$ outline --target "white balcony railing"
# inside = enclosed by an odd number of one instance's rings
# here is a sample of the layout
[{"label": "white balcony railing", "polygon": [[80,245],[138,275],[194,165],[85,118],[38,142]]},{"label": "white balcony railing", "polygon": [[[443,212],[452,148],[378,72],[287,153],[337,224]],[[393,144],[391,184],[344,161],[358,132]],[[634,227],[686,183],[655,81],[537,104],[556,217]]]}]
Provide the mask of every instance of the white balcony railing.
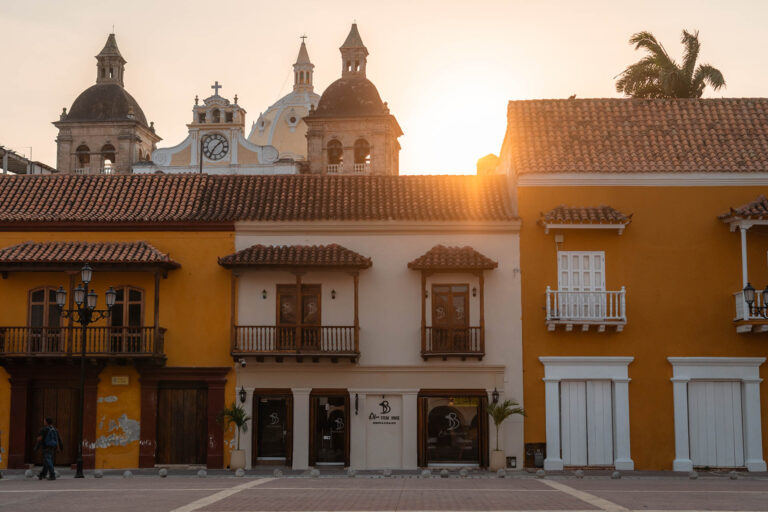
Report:
[{"label": "white balcony railing", "polygon": [[353,166],[353,172],[356,174],[361,174],[368,173],[370,170],[370,163],[355,163]]},{"label": "white balcony railing", "polygon": [[760,332],[768,332],[768,321],[758,312],[763,311],[762,306],[764,305],[761,290],[756,291],[755,296],[755,302],[751,311],[749,306],[744,299],[743,292],[741,290],[733,294],[735,302],[735,314],[734,322],[737,322],[736,329],[737,333]]},{"label": "white balcony railing", "polygon": [[580,325],[583,331],[587,331],[591,325],[597,326],[599,331],[603,332],[608,325],[615,326],[617,332],[621,332],[627,322],[626,313],[626,292],[624,286],[618,291],[565,291],[553,290],[547,286],[546,293],[546,323],[550,331],[554,331],[557,325],[564,325],[567,331],[571,331],[574,325]]},{"label": "white balcony railing", "polygon": [[328,164],[327,167],[327,173],[330,174],[338,174],[343,172],[343,164]]}]

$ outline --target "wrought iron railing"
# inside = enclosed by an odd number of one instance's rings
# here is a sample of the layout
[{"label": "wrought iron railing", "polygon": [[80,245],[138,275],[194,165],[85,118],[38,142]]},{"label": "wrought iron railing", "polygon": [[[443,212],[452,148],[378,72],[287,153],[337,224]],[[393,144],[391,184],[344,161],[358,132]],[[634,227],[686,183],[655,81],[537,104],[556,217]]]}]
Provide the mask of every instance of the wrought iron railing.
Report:
[{"label": "wrought iron railing", "polygon": [[[0,357],[11,356],[77,356],[81,354],[82,340],[82,328],[78,326],[65,327],[0,327]],[[86,355],[90,357],[102,356],[106,357],[125,356],[162,356],[165,329],[152,327],[98,327],[86,328]]]},{"label": "wrought iron railing", "polygon": [[573,322],[626,322],[626,293],[624,287],[617,291],[568,291],[552,290],[547,286],[546,293],[546,321]]},{"label": "wrought iron railing", "polygon": [[357,338],[354,326],[234,326],[233,355],[263,354],[261,355],[280,354],[355,354],[359,353]]},{"label": "wrought iron railing", "polygon": [[744,299],[743,291],[739,291],[734,293],[736,317],[733,320],[740,321],[767,320],[758,313],[763,310],[763,300],[761,291],[759,289],[754,295],[754,302],[751,309]]},{"label": "wrought iron railing", "polygon": [[477,354],[479,355],[484,353],[484,335],[482,327],[451,328],[431,327],[424,327],[424,343],[422,351],[422,355],[462,354],[467,355]]}]

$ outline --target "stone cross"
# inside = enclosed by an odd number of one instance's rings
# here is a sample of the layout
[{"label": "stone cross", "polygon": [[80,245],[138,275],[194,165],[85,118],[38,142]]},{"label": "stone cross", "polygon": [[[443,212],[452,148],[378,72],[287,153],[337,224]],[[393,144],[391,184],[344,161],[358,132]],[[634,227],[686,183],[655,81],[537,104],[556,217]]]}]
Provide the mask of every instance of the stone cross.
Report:
[{"label": "stone cross", "polygon": [[300,38],[302,39],[302,43],[304,43],[306,38],[308,37],[306,35],[302,35]]},{"label": "stone cross", "polygon": [[222,88],[224,87],[217,82],[219,81],[215,81],[215,84],[210,87],[215,90],[215,96],[218,96],[218,91],[221,87]]}]

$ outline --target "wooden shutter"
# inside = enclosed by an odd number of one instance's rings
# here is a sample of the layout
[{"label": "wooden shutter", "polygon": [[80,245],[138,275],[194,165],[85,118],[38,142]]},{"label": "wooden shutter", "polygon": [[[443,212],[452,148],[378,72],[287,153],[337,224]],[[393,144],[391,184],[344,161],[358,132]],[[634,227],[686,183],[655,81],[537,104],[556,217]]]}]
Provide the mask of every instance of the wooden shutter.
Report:
[{"label": "wooden shutter", "polygon": [[737,467],[744,466],[744,453],[741,386],[741,382],[707,381],[693,381],[688,384],[689,429],[691,458],[694,466],[729,467]]}]

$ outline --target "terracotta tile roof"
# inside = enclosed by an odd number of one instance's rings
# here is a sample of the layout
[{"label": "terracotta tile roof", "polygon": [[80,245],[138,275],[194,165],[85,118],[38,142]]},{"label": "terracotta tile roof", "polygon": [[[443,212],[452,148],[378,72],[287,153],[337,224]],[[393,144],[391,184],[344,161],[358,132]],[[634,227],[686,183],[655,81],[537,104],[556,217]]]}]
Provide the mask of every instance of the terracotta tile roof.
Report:
[{"label": "terracotta tile roof", "polygon": [[371,259],[363,256],[338,244],[305,246],[301,245],[271,246],[255,245],[227,256],[218,258],[219,264],[226,267],[299,267],[338,268],[369,268],[372,264]]},{"label": "terracotta tile roof", "polygon": [[508,105],[508,124],[501,159],[517,173],[634,172],[768,172],[768,98],[723,98],[719,99],[590,99],[511,101]]},{"label": "terracotta tile roof", "polygon": [[768,200],[764,195],[760,195],[757,199],[738,208],[731,208],[730,211],[719,216],[720,220],[727,221],[739,219],[754,220],[768,220]]},{"label": "terracotta tile roof", "polygon": [[166,268],[177,268],[179,264],[150,244],[144,241],[124,242],[90,242],[74,241],[52,242],[35,242],[29,241],[20,244],[0,249],[0,265],[7,267],[17,265],[81,264],[88,263],[95,266],[102,265],[121,265],[136,264]]},{"label": "terracotta tile roof", "polygon": [[539,224],[630,224],[632,215],[628,216],[617,210],[609,206],[603,205],[596,207],[571,207],[564,205],[560,205],[545,213],[541,213]]},{"label": "terracotta tile roof", "polygon": [[459,247],[448,247],[441,245],[436,245],[422,256],[408,263],[408,267],[415,270],[489,270],[497,267],[498,263],[485,256],[469,246]]},{"label": "terracotta tile roof", "polygon": [[0,227],[20,227],[25,223],[146,224],[164,225],[197,223],[222,224],[244,221],[508,221],[516,219],[507,179],[503,176],[318,176],[298,175],[276,176],[217,176],[190,174],[186,175],[52,176],[0,176]]}]

